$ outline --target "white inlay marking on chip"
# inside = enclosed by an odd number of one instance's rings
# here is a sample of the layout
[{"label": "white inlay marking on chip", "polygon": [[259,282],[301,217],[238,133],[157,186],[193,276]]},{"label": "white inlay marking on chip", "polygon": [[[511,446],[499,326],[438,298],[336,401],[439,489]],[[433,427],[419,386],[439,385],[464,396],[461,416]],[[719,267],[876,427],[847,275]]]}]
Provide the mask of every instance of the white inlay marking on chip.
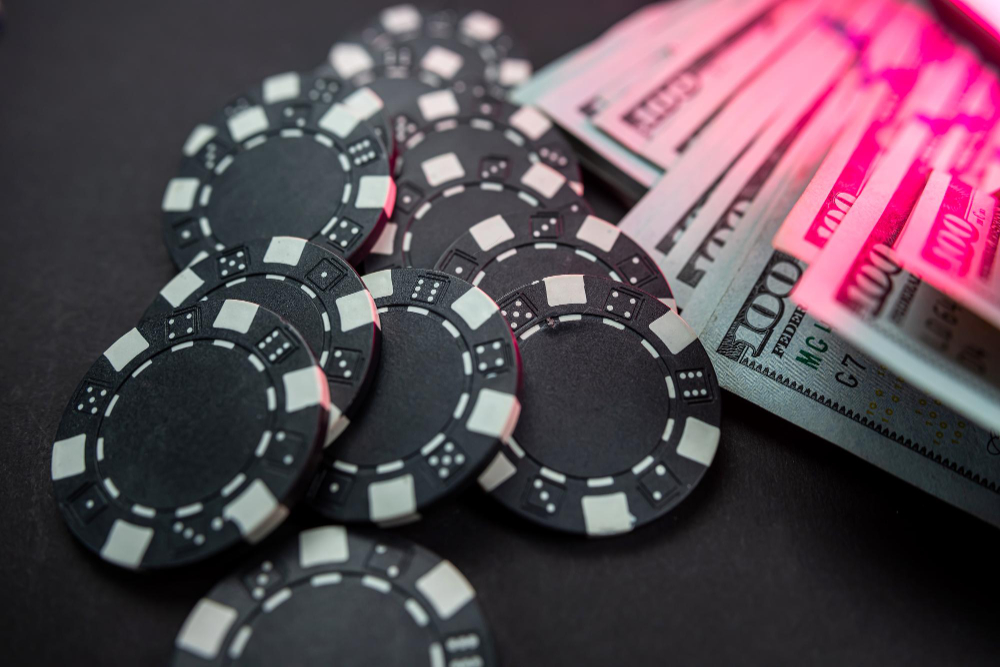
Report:
[{"label": "white inlay marking on chip", "polygon": [[[259,372],[263,372],[265,369],[263,362],[254,354],[249,354],[248,358],[250,362]],[[220,344],[228,341],[215,341],[215,344]]]},{"label": "white inlay marking on chip", "polygon": [[371,249],[371,253],[377,255],[384,255],[388,256],[393,254],[395,237],[399,226],[395,223],[386,223],[384,226],[383,230]]},{"label": "white inlay marking on chip", "polygon": [[421,114],[426,122],[433,122],[445,118],[449,118],[459,114],[460,108],[456,97],[450,89],[443,89],[420,95],[417,99],[417,104]]},{"label": "white inlay marking on chip", "polygon": [[276,592],[264,601],[261,606],[262,612],[269,613],[275,609],[292,597],[292,591],[286,587]]},{"label": "white inlay marking on chip", "polygon": [[269,122],[266,113],[262,107],[258,105],[243,110],[235,114],[227,120],[227,124],[231,135],[234,141],[241,142],[253,135],[264,132],[269,128]]},{"label": "white inlay marking on chip", "polygon": [[305,249],[307,241],[301,238],[282,236],[272,238],[265,253],[263,263],[281,264],[292,266],[297,266]]},{"label": "white inlay marking on chip", "polygon": [[563,474],[544,466],[539,469],[539,474],[547,478],[560,484],[566,484],[566,476]]},{"label": "white inlay marking on chip", "polygon": [[508,58],[501,61],[498,81],[500,85],[506,88],[513,87],[531,78],[533,70],[531,63],[525,59]]},{"label": "white inlay marking on chip", "polygon": [[447,81],[451,81],[461,68],[463,64],[464,60],[461,55],[449,49],[436,45],[431,47],[420,61],[421,67],[428,72],[432,72]]},{"label": "white inlay marking on chip", "polygon": [[665,426],[663,434],[661,440],[665,442],[669,440],[672,434],[673,429],[675,424],[675,418],[669,417]]},{"label": "white inlay marking on chip", "polygon": [[370,575],[364,575],[361,582],[366,587],[384,594],[390,593],[392,589],[392,585],[387,581],[381,578]]},{"label": "white inlay marking on chip", "polygon": [[243,625],[237,632],[227,651],[228,656],[234,660],[238,660],[242,654],[254,631],[251,626]]},{"label": "white inlay marking on chip", "polygon": [[442,320],[441,323],[444,328],[449,332],[452,337],[458,339],[461,335],[457,328],[448,320]]},{"label": "white inlay marking on chip", "polygon": [[374,522],[386,521],[410,515],[416,512],[415,486],[413,476],[408,474],[391,479],[370,484],[368,488],[369,510],[370,519]]},{"label": "white inlay marking on chip", "polygon": [[460,31],[464,34],[478,41],[485,42],[492,42],[502,31],[502,22],[496,17],[483,11],[477,10],[471,12],[463,18],[460,24]]},{"label": "white inlay marking on chip", "polygon": [[397,471],[398,470],[403,470],[405,463],[400,459],[389,462],[380,464],[376,466],[376,474],[385,474]]},{"label": "white inlay marking on chip", "polygon": [[557,306],[573,304],[587,304],[584,276],[580,275],[561,275],[544,278],[548,306]]},{"label": "white inlay marking on chip", "polygon": [[359,117],[365,120],[369,120],[384,108],[384,103],[380,96],[371,89],[372,88],[364,87],[357,90],[346,97],[343,102],[351,111]]},{"label": "white inlay marking on chip", "polygon": [[246,475],[240,471],[226,486],[224,486],[220,492],[222,497],[227,497],[232,494],[235,490],[241,486],[246,479]]},{"label": "white inlay marking on chip", "polygon": [[212,660],[216,658],[230,629],[239,616],[237,610],[231,607],[207,598],[202,598],[188,616],[174,642],[177,648],[186,651],[206,660]]},{"label": "white inlay marking on chip", "polygon": [[188,157],[194,156],[209,142],[216,136],[218,131],[216,127],[202,124],[198,124],[192,131],[186,140],[183,149],[183,154]]},{"label": "white inlay marking on chip", "polygon": [[256,479],[250,483],[242,493],[224,507],[222,512],[223,518],[233,521],[241,533],[248,542],[255,542],[261,539],[287,515],[288,510],[280,504],[267,486],[262,480]]},{"label": "white inlay marking on chip", "polygon": [[192,504],[177,508],[174,515],[178,518],[184,518],[198,514],[203,510],[203,503],[197,502]]},{"label": "white inlay marking on chip", "polygon": [[96,455],[99,462],[104,460],[104,437],[99,437],[97,441],[97,451]]},{"label": "white inlay marking on chip", "polygon": [[418,579],[415,584],[418,591],[426,597],[440,618],[447,620],[459,611],[475,598],[475,591],[464,575],[447,560],[443,560],[428,572]]},{"label": "white inlay marking on chip", "polygon": [[486,322],[492,315],[498,311],[498,305],[477,287],[469,290],[459,298],[455,300],[451,307],[465,322],[471,329],[476,330]]},{"label": "white inlay marking on chip", "polygon": [[337,572],[332,572],[313,576],[310,579],[310,585],[316,587],[339,584],[342,583],[343,577],[341,573]]},{"label": "white inlay marking on chip", "polygon": [[613,225],[593,215],[587,215],[577,234],[577,238],[594,246],[599,248],[605,252],[610,252],[614,246],[620,234],[620,230]]},{"label": "white inlay marking on chip", "polygon": [[271,430],[264,430],[261,436],[256,449],[255,450],[255,455],[259,458],[265,454],[269,446],[272,435]]},{"label": "white inlay marking on chip", "polygon": [[334,461],[333,467],[343,472],[350,474],[356,474],[358,471],[358,466],[346,462],[340,461]]},{"label": "white inlay marking on chip", "polygon": [[650,454],[631,469],[634,475],[638,476],[652,464],[654,460],[652,456]]},{"label": "white inlay marking on chip", "polygon": [[393,287],[391,270],[384,270],[378,272],[372,273],[362,276],[362,280],[374,300],[386,297],[393,295]]},{"label": "white inlay marking on chip", "polygon": [[297,370],[288,372],[283,375],[283,383],[285,391],[286,403],[285,408],[286,412],[291,413],[316,405],[320,405],[325,402],[327,385],[325,378],[316,366],[308,366]]},{"label": "white inlay marking on chip", "polygon": [[498,214],[484,220],[472,226],[469,231],[478,245],[482,250],[487,251],[500,244],[514,238],[514,233],[502,215]]},{"label": "white inlay marking on chip", "polygon": [[102,558],[106,560],[128,568],[135,569],[140,565],[154,534],[153,528],[139,526],[120,519],[116,519],[100,552]]},{"label": "white inlay marking on chip", "polygon": [[379,16],[380,22],[387,32],[397,34],[416,31],[419,30],[422,24],[422,17],[418,9],[409,4],[402,4],[389,7],[381,11]]},{"label": "white inlay marking on chip", "polygon": [[717,450],[720,433],[719,428],[692,417],[687,417],[682,434],[677,447],[677,454],[706,466],[710,466]]},{"label": "white inlay marking on chip", "polygon": [[359,117],[345,105],[341,103],[334,103],[320,119],[318,122],[319,127],[342,139],[346,138],[353,133],[355,129],[361,121]]},{"label": "white inlay marking on chip", "polygon": [[449,152],[426,160],[421,164],[421,168],[427,181],[430,186],[435,187],[441,184],[464,177],[465,171],[457,155],[453,152]]},{"label": "white inlay marking on chip", "polygon": [[446,660],[444,654],[444,650],[439,642],[432,642],[429,646],[430,667],[446,667]]},{"label": "white inlay marking on chip", "polygon": [[581,506],[584,518],[585,527],[588,535],[610,535],[631,531],[635,524],[635,518],[630,512],[625,492],[620,492],[612,494],[584,496],[581,501]]},{"label": "white inlay marking on chip", "polygon": [[465,426],[469,431],[506,439],[513,430],[520,412],[520,404],[515,395],[483,387],[478,394]]},{"label": "white inlay marking on chip", "polygon": [[509,121],[512,126],[535,142],[552,128],[552,122],[534,107],[530,106],[523,106],[511,116]]},{"label": "white inlay marking on chip", "polygon": [[196,178],[174,178],[169,181],[162,200],[162,210],[165,212],[186,212],[191,210],[194,204],[200,185],[200,181]]},{"label": "white inlay marking on chip", "polygon": [[601,478],[591,478],[587,479],[587,486],[590,488],[599,488],[614,485],[614,477],[603,477]]},{"label": "white inlay marking on chip", "polygon": [[680,354],[688,345],[697,340],[697,334],[675,311],[671,310],[649,324],[650,331],[658,337],[665,344],[672,354]]},{"label": "white inlay marking on chip", "polygon": [[85,452],[86,434],[79,434],[68,438],[54,442],[53,447],[51,465],[51,475],[53,480],[58,480],[78,475],[86,471]]},{"label": "white inlay marking on chip", "polygon": [[674,399],[676,397],[675,388],[673,381],[671,376],[667,375],[666,374],[665,379],[668,390],[668,394],[670,399]]},{"label": "white inlay marking on chip", "polygon": [[105,417],[110,417],[114,408],[117,403],[119,398],[119,394],[115,394],[112,398],[105,412]]},{"label": "white inlay marking on chip", "polygon": [[167,283],[165,287],[160,291],[160,295],[174,308],[178,307],[182,303],[199,288],[204,284],[204,280],[196,273],[188,267],[182,271]]},{"label": "white inlay marking on chip", "polygon": [[430,617],[419,603],[415,600],[411,598],[406,600],[404,606],[416,624],[420,627],[426,627],[430,621]]},{"label": "white inlay marking on chip", "polygon": [[522,184],[533,189],[547,199],[551,199],[566,183],[566,178],[559,172],[545,164],[539,162],[535,164],[527,170],[521,179]]},{"label": "white inlay marking on chip", "polygon": [[118,373],[137,356],[149,347],[149,343],[135,327],[122,336],[105,351],[104,355]]},{"label": "white inlay marking on chip", "polygon": [[252,325],[259,308],[257,304],[228,298],[223,304],[212,326],[216,328],[226,329],[246,334]]},{"label": "white inlay marking on chip", "polygon": [[354,206],[359,209],[384,209],[390,199],[394,199],[395,193],[395,183],[389,176],[380,176],[370,175],[360,177]]},{"label": "white inlay marking on chip", "polygon": [[478,481],[481,487],[487,492],[491,492],[516,474],[517,469],[503,453],[499,452],[493,460],[479,476]]},{"label": "white inlay marking on chip", "polygon": [[154,518],[156,514],[155,509],[136,503],[131,507],[131,511],[135,514],[147,518]]},{"label": "white inlay marking on chip", "polygon": [[346,332],[373,323],[377,316],[372,298],[368,291],[362,290],[351,294],[339,297],[336,301],[341,327],[341,331]]},{"label": "white inlay marking on chip", "polygon": [[328,58],[331,65],[342,78],[349,79],[361,72],[371,69],[375,63],[364,47],[359,44],[349,43],[338,43],[331,48]]},{"label": "white inlay marking on chip", "polygon": [[270,76],[264,79],[263,84],[263,100],[265,104],[270,104],[298,97],[301,89],[300,78],[298,74],[294,72],[289,72]]}]

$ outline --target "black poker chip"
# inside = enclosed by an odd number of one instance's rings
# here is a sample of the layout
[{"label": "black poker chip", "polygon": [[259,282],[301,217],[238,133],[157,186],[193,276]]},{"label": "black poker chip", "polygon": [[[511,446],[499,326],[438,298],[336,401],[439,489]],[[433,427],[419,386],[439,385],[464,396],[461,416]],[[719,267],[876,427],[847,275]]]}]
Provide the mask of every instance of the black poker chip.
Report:
[{"label": "black poker chip", "polygon": [[287,235],[309,239],[356,263],[362,259],[392,211],[395,192],[388,153],[363,115],[376,118],[380,112],[370,91],[357,93],[335,78],[292,72],[273,76],[231,102],[208,123],[196,126],[185,142],[179,174],[168,183],[162,202],[164,239],[173,260],[181,268],[202,257],[253,238]]},{"label": "black poker chip", "polygon": [[201,301],[185,309],[146,319],[119,339],[91,366],[65,411],[52,449],[51,471],[57,503],[73,534],[106,561],[128,568],[163,568],[199,561],[241,542],[257,542],[283,521],[312,478],[319,460],[329,404],[327,384],[305,341],[286,321],[256,304],[230,299]]},{"label": "black poker chip", "polygon": [[[578,174],[575,163],[568,158],[565,165],[560,158],[570,155],[568,145],[556,150],[553,143],[531,141],[533,137],[522,132],[521,127],[540,129],[548,123],[536,110],[525,107],[514,118],[531,118],[522,125],[516,122],[507,123],[505,115],[478,114],[440,122],[433,131],[415,134],[397,160],[397,197],[393,214],[374,243],[364,267],[367,272],[406,266],[431,268],[451,244],[474,225],[503,211],[513,214],[546,211],[552,213],[588,212],[590,208],[579,195],[583,188],[571,177]],[[563,144],[556,130],[549,126],[538,137],[552,137],[557,144]],[[558,163],[555,168],[550,163],[553,159]]]},{"label": "black poker chip", "polygon": [[408,665],[490,667],[496,664],[493,640],[472,585],[452,563],[395,534],[350,531],[341,526],[328,525],[305,530],[290,540],[256,555],[251,564],[219,582],[191,611],[175,639],[174,667],[196,667],[206,665]]},{"label": "black poker chip", "polygon": [[356,85],[370,85],[384,100],[390,115],[418,95],[432,89],[447,88],[505,97],[508,90],[529,79],[532,73],[531,63],[522,55],[498,18],[479,10],[460,14],[453,11],[424,11],[408,4],[385,8],[371,24],[356,34],[331,46],[325,68]]},{"label": "black poker chip", "polygon": [[292,325],[307,342],[328,380],[331,406],[327,445],[346,427],[371,384],[377,364],[381,332],[376,308],[360,277],[346,261],[324,247],[293,237],[274,237],[267,239],[256,239],[215,254],[183,270],[165,286],[145,313],[145,317],[184,309],[206,298],[234,298],[256,303],[278,314]]},{"label": "black poker chip", "polygon": [[656,297],[673,309],[675,304],[667,282],[653,259],[631,238],[615,226],[591,214],[581,212],[560,214],[519,212],[513,215],[498,214],[475,225],[455,242],[438,260],[436,269],[469,281],[495,299],[499,299],[522,285],[560,274],[580,274],[602,276],[642,290]]},{"label": "black poker chip", "polygon": [[516,335],[524,368],[523,411],[515,432],[479,478],[480,485],[509,509],[539,524],[563,531],[592,536],[620,534],[664,515],[682,501],[700,481],[714,458],[719,440],[720,391],[712,364],[692,329],[672,310],[650,295],[605,278],[563,274],[532,283],[501,299],[500,306]]},{"label": "black poker chip", "polygon": [[321,470],[307,493],[308,502],[321,513],[338,521],[396,523],[416,518],[424,507],[467,484],[495,456],[500,442],[511,434],[521,408],[517,397],[521,367],[511,331],[492,299],[463,280],[428,270],[400,269],[365,275],[363,279],[378,306],[382,327],[382,351],[374,385],[361,412],[334,445],[326,450]]}]

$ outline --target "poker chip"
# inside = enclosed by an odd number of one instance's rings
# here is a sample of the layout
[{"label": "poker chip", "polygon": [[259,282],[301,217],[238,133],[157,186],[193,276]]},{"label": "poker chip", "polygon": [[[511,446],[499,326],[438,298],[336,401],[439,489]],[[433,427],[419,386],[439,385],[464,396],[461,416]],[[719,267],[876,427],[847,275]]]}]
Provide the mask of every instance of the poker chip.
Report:
[{"label": "poker chip", "polygon": [[356,263],[361,260],[392,211],[395,193],[389,156],[365,117],[374,118],[380,113],[376,96],[369,91],[350,92],[343,82],[331,77],[292,72],[268,77],[262,84],[232,101],[208,123],[196,126],[184,144],[179,175],[169,182],[162,200],[164,238],[173,261],[181,268],[203,257],[250,239],[286,235],[309,239]]},{"label": "poker chip", "polygon": [[153,304],[147,309],[145,317],[187,308],[204,298],[235,298],[258,304],[280,315],[302,335],[327,377],[331,404],[327,446],[346,427],[370,385],[377,365],[380,337],[379,319],[372,299],[358,275],[345,260],[321,246],[293,237],[273,237],[269,239],[255,239],[215,254],[183,270],[162,289]]},{"label": "poker chip", "polygon": [[450,11],[425,12],[407,3],[383,9],[372,24],[347,39],[336,43],[331,47],[325,67],[343,79],[358,85],[371,86],[383,99],[390,114],[420,94],[435,89],[477,90],[498,97],[505,97],[508,90],[530,78],[532,71],[531,63],[521,55],[499,19],[482,11],[473,11],[460,15]]},{"label": "poker chip", "polygon": [[[574,161],[567,157],[570,153],[546,118],[532,108],[526,107],[517,111],[504,122],[504,113],[495,118],[487,114],[440,121],[431,132],[417,132],[397,160],[397,197],[393,214],[373,245],[365,265],[367,272],[407,266],[431,268],[451,244],[474,225],[504,210],[511,214],[545,211],[552,213],[587,212],[589,208],[579,195],[580,185],[568,175],[579,175]],[[545,143],[545,137],[553,137],[552,143]],[[550,165],[554,160],[559,168]]]},{"label": "poker chip", "polygon": [[498,450],[500,441],[511,434],[521,408],[517,396],[521,368],[514,340],[494,301],[477,288],[457,278],[428,270],[400,269],[366,275],[362,279],[376,302],[382,325],[381,357],[374,384],[362,411],[333,447],[326,449],[321,469],[307,494],[308,501],[319,512],[338,521],[368,521],[383,524],[403,522],[417,517],[422,508],[471,482]]},{"label": "poker chip", "polygon": [[667,282],[654,261],[637,243],[615,226],[591,214],[580,212],[554,215],[542,213],[506,215],[499,213],[477,224],[456,240],[437,262],[436,269],[469,281],[495,299],[499,299],[519,287],[554,275],[579,274],[602,276],[640,289],[658,298],[669,307],[674,308],[675,304]]},{"label": "poker chip", "polygon": [[521,417],[512,436],[478,479],[480,485],[501,503],[523,517],[553,529],[592,536],[620,534],[662,516],[679,504],[701,480],[716,453],[719,437],[721,395],[712,364],[693,331],[675,312],[650,295],[606,278],[563,274],[532,283],[501,299],[500,307],[516,336],[524,369]]},{"label": "poker chip", "polygon": [[168,314],[146,319],[117,340],[90,368],[64,412],[52,450],[51,471],[58,506],[73,534],[106,561],[128,568],[162,568],[196,562],[242,542],[257,542],[282,522],[311,479],[319,460],[329,404],[327,384],[305,341],[287,322],[258,305],[234,299],[201,301]]},{"label": "poker chip", "polygon": [[251,564],[219,582],[191,611],[175,639],[174,666],[312,664],[465,666],[490,667],[496,663],[491,635],[471,584],[452,563],[409,541],[394,535],[357,532],[330,525],[305,530],[290,540],[255,556]]}]

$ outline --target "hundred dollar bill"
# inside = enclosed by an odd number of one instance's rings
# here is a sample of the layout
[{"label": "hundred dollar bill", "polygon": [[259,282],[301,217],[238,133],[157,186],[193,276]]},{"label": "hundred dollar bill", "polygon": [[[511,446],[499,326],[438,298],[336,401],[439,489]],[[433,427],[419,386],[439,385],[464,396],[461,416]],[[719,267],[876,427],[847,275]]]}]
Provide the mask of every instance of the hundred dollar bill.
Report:
[{"label": "hundred dollar bill", "polygon": [[776,195],[773,207],[755,226],[737,229],[726,248],[733,256],[725,262],[725,275],[716,275],[711,290],[700,292],[697,313],[709,312],[696,328],[712,359],[721,386],[779,416],[855,454],[898,477],[995,525],[1000,527],[1000,436],[980,428],[925,394],[832,332],[830,328],[788,297],[806,270],[805,262],[771,247],[772,237],[805,184],[794,181],[787,193]]},{"label": "hundred dollar bill", "polygon": [[[793,300],[832,327],[838,334],[903,377],[914,386],[933,395],[965,417],[988,428],[1000,431],[1000,331],[901,267],[893,247],[927,180],[925,165],[894,147],[821,254],[810,266],[792,294]],[[906,165],[905,174],[889,193],[880,192],[879,172],[901,171],[899,164]],[[909,133],[907,127],[901,135],[901,144]]]},{"label": "hundred dollar bill", "polygon": [[995,73],[983,68],[962,99],[957,116],[948,121],[948,127],[935,157],[929,165],[933,170],[944,170],[954,174],[964,174],[972,169],[973,164],[987,137],[997,122],[1000,111],[1000,88]]},{"label": "hundred dollar bill", "polygon": [[1000,207],[994,197],[965,183],[945,172],[934,172],[894,246],[896,257],[903,267],[1000,329],[1000,264],[998,254],[1000,243]]},{"label": "hundred dollar bill", "polygon": [[692,217],[714,187],[771,121],[785,109],[804,103],[797,111],[800,116],[835,78],[847,72],[857,55],[857,47],[836,30],[826,25],[817,25],[777,63],[766,71],[755,84],[739,95],[717,117],[663,179],[625,216],[619,226],[644,246],[666,255],[682,236]]},{"label": "hundred dollar bill", "polygon": [[789,41],[801,36],[807,26],[816,20],[822,6],[822,0],[805,0],[781,3],[754,17],[721,39],[687,45],[677,56],[662,63],[655,71],[649,72],[596,115],[593,120],[596,126],[629,148],[664,169],[668,169],[678,147],[686,144],[700,127],[713,115],[738,88],[748,83],[757,72],[779,57]]},{"label": "hundred dollar bill", "polygon": [[[926,143],[937,138],[933,126],[936,119],[949,115],[977,70],[974,60],[968,57],[957,57],[923,66],[913,90],[907,94],[906,85],[897,79],[882,83],[883,95],[863,110],[851,127],[840,136],[811,183],[774,238],[775,247],[808,262],[813,261],[831,237],[865,187],[869,179],[890,146],[900,146],[917,154],[926,149]],[[928,121],[926,135],[910,144],[899,136],[901,125],[914,116]],[[889,186],[884,192],[893,192]]]}]

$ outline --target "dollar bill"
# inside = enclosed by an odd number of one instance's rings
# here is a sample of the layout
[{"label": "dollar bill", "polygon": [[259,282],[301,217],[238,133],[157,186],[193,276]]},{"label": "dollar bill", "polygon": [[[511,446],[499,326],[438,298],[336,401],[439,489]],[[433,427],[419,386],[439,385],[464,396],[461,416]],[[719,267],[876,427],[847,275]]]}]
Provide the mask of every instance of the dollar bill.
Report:
[{"label": "dollar bill", "polygon": [[[1000,431],[1000,331],[902,267],[892,249],[927,180],[926,166],[902,148],[913,130],[924,131],[918,122],[904,129],[899,143],[892,149],[819,257],[811,263],[791,296],[795,302],[834,328],[839,335],[893,370],[917,388],[930,393],[973,422]],[[901,179],[881,179],[881,173],[905,173]]]},{"label": "dollar bill", "polygon": [[921,196],[894,246],[896,257],[903,267],[989,322],[1000,329],[1000,269],[998,251],[1000,244],[1000,207],[994,197],[954,177],[946,171],[937,171],[931,175]]},{"label": "dollar bill", "polygon": [[726,246],[725,272],[715,275],[710,289],[701,291],[693,314],[700,316],[696,328],[712,360],[722,387],[801,427],[824,438],[900,478],[987,521],[1000,527],[1000,435],[982,428],[943,405],[843,339],[804,308],[795,304],[789,297],[807,269],[805,262],[773,248],[771,240],[808,180],[808,176],[790,179],[787,191],[778,194],[756,225],[739,227]]},{"label": "dollar bill", "polygon": [[971,171],[979,152],[997,122],[1000,111],[1000,88],[995,74],[988,69],[982,69],[963,97],[956,116],[951,119],[936,155],[929,165],[932,170],[947,171],[953,174],[964,174]]}]

